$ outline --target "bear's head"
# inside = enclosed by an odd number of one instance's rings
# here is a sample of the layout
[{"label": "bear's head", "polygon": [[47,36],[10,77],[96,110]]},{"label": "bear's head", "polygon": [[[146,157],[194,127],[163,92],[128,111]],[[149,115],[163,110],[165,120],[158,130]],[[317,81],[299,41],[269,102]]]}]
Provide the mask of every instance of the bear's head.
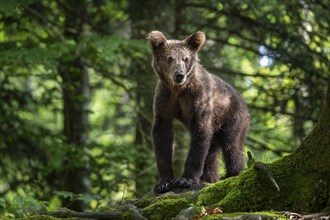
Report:
[{"label": "bear's head", "polygon": [[197,32],[189,36],[183,40],[167,40],[165,36],[162,32],[157,31],[153,31],[149,33],[147,38],[150,43],[152,47],[153,56],[153,60],[152,65],[155,71],[160,78],[162,80],[170,84],[182,85],[186,82],[190,75],[192,73],[196,63],[198,62],[198,58],[197,54],[205,42],[205,36],[203,32]]}]

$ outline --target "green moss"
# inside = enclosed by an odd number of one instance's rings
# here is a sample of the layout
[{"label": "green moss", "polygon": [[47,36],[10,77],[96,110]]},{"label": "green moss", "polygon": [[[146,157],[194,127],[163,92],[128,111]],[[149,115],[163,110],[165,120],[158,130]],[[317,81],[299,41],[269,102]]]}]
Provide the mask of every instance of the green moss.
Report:
[{"label": "green moss", "polygon": [[285,217],[284,216],[274,212],[252,212],[254,213],[248,212],[237,212],[235,213],[229,213],[212,215],[208,215],[202,218],[202,219],[209,220],[228,219],[251,219],[253,218],[251,217],[256,217],[252,219],[276,219],[276,220],[281,219],[287,219],[289,218]]},{"label": "green moss", "polygon": [[149,219],[159,220],[162,219],[171,219],[171,218],[176,216],[180,211],[189,205],[189,200],[182,198],[180,199],[168,199],[157,201],[149,206],[142,210],[142,216],[143,216]]},{"label": "green moss", "polygon": [[329,175],[321,175],[317,170],[311,171],[308,175],[301,166],[300,158],[296,158],[298,155],[293,154],[267,166],[272,172],[274,177],[280,188],[279,193],[266,174],[253,166],[243,171],[239,176],[221,181],[206,188],[201,191],[198,197],[197,205],[215,205],[222,208],[226,212],[249,211],[272,210],[290,210],[299,212],[304,211],[320,211],[320,207],[324,207],[329,196],[325,190],[329,181]]},{"label": "green moss", "polygon": [[207,187],[202,190],[201,191],[197,199],[197,204],[206,206],[214,204],[221,200],[227,195],[229,191],[237,186],[238,181],[238,177],[233,177],[218,182]]},{"label": "green moss", "polygon": [[262,203],[269,197],[276,195],[278,193],[271,183],[267,176],[261,171],[256,169],[253,166],[248,169],[244,170],[239,176],[231,178],[221,181],[206,188],[199,194],[197,205],[215,205],[221,207],[226,212],[244,211],[259,210],[264,210],[265,204]]},{"label": "green moss", "polygon": [[133,204],[138,208],[143,208],[155,203],[155,202],[163,200],[174,199],[186,198],[190,200],[191,199],[193,198],[196,193],[195,191],[187,191],[189,192],[178,194],[176,194],[172,192],[169,192],[158,196],[154,195],[156,194],[150,193],[139,199],[135,201],[129,202]]},{"label": "green moss", "polygon": [[238,178],[236,187],[232,188],[230,191],[222,200],[217,203],[217,205],[223,208],[223,211],[228,212],[247,211],[259,209],[257,210],[263,210],[262,204],[265,194],[266,188],[269,189],[269,183],[266,182],[267,180],[262,173],[252,167],[251,168],[242,173]]},{"label": "green moss", "polygon": [[128,211],[123,211],[120,218],[122,220],[127,220],[136,219],[132,212]]}]

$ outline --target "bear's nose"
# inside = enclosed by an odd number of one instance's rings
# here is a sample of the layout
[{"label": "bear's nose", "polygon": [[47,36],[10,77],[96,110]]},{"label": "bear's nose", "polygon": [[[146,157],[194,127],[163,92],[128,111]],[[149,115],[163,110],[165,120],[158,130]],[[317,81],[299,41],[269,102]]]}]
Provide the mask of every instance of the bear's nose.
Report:
[{"label": "bear's nose", "polygon": [[174,77],[176,77],[176,81],[178,82],[182,82],[183,78],[184,80],[184,75],[182,74],[178,74]]},{"label": "bear's nose", "polygon": [[175,75],[176,81],[178,82],[182,82],[183,78],[184,80],[184,75],[181,71],[177,71]]}]

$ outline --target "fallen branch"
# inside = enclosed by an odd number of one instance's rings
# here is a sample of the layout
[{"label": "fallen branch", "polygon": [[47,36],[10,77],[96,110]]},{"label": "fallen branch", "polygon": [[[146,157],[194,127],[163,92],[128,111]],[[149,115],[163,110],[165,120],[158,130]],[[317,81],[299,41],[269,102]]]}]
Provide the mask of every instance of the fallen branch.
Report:
[{"label": "fallen branch", "polygon": [[122,218],[124,212],[127,211],[132,215],[133,219],[140,220],[146,220],[139,212],[137,208],[133,205],[131,204],[127,204],[123,207],[122,211],[102,212],[78,212],[66,209],[60,210],[61,211],[47,212],[40,212],[39,215],[46,215],[59,218],[74,218],[85,219],[83,218],[89,219],[106,220],[110,220],[121,219],[121,216]]},{"label": "fallen branch", "polygon": [[122,216],[120,212],[77,212],[65,209],[66,210],[61,211],[57,211],[51,212],[47,211],[38,213],[41,215],[46,215],[58,218],[84,218],[102,220],[107,220],[120,219],[121,215]]}]

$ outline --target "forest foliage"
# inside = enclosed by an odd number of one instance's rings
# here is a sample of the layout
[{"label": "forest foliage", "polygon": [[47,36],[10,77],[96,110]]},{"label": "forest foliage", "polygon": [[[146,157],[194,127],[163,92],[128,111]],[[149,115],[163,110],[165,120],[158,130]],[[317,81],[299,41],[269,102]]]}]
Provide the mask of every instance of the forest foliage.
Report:
[{"label": "forest foliage", "polygon": [[[210,71],[234,85],[244,98],[251,114],[251,125],[246,147],[258,161],[271,162],[293,151],[312,129],[318,118],[326,94],[327,82],[330,76],[330,5],[329,1],[316,1],[312,0],[296,1],[257,0],[247,1],[189,0],[153,1],[131,0],[57,0],[53,1],[39,0],[0,0],[0,218],[16,218],[43,210],[54,210],[63,206],[78,210],[99,210],[107,208],[150,191],[158,179],[150,138],[150,127],[152,120],[152,99],[156,78],[151,68],[151,51],[145,37],[151,30],[159,30],[174,38],[182,38],[198,30],[206,33],[207,41],[200,54],[201,63]],[[175,131],[177,146],[175,159],[176,173],[180,173],[190,137],[178,123]],[[223,173],[223,166],[218,170]]]}]

